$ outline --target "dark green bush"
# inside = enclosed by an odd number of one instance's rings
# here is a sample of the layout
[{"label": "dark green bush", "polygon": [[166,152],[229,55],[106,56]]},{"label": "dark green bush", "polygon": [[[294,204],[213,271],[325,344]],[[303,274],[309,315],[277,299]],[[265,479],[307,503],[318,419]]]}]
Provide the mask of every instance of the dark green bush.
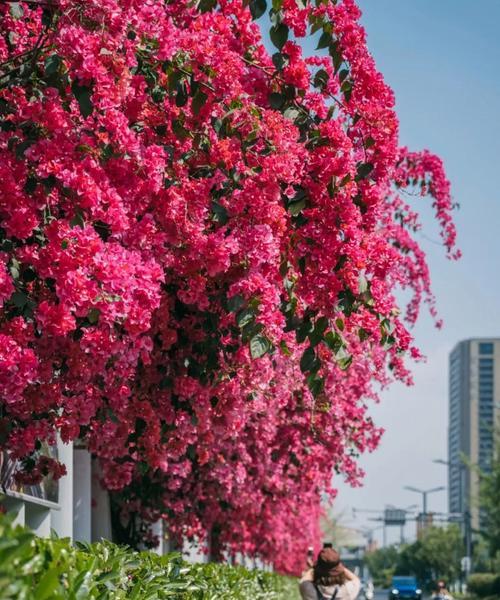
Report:
[{"label": "dark green bush", "polygon": [[222,564],[189,564],[178,554],[159,556],[150,552],[136,552],[109,542],[72,546],[68,539],[38,538],[30,531],[20,526],[13,527],[8,517],[0,515],[0,600],[57,600],[61,599],[78,600],[96,599],[103,600],[152,600],[164,598],[190,600],[238,600],[299,599],[296,580],[270,573]]},{"label": "dark green bush", "polygon": [[470,576],[467,582],[469,592],[481,598],[492,596],[500,596],[500,575],[491,573],[477,573]]}]

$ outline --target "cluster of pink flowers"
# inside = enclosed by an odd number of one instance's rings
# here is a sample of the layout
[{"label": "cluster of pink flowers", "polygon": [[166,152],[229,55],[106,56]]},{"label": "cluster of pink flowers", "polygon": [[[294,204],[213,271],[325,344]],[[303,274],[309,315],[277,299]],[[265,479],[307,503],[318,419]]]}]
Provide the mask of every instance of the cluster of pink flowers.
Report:
[{"label": "cluster of pink flowers", "polygon": [[[61,477],[64,468],[39,454],[37,440],[81,440],[101,463],[103,481],[126,518],[165,519],[173,535],[210,539],[213,551],[258,555],[288,573],[299,571],[305,548],[317,539],[322,496],[334,496],[333,471],[357,484],[361,474],[355,457],[376,447],[381,434],[367,413],[367,401],[377,398],[373,386],[411,377],[403,360],[408,351],[417,356],[408,330],[423,299],[434,306],[424,254],[411,235],[418,226],[417,215],[400,195],[406,187],[431,196],[448,253],[456,255],[449,186],[438,157],[400,150],[393,95],[369,55],[355,0],[272,1],[270,38],[277,50],[271,57],[263,44],[258,22],[266,2],[251,0],[179,1],[148,0],[35,0],[0,4],[0,303],[0,445],[22,460],[24,482],[49,473]],[[304,35],[320,36],[318,56],[304,57],[299,41]],[[401,287],[415,290],[404,320],[394,294]]]}]

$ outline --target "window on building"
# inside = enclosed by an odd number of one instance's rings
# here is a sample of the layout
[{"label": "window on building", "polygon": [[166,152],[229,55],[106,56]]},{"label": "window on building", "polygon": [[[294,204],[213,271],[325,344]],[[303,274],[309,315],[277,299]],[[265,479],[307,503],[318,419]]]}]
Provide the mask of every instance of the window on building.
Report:
[{"label": "window on building", "polygon": [[479,343],[479,353],[481,354],[488,355],[492,355],[494,352],[494,347],[493,343]]},{"label": "window on building", "polygon": [[485,358],[480,358],[479,360],[479,364],[480,368],[488,368],[492,369],[493,367],[493,359]]}]

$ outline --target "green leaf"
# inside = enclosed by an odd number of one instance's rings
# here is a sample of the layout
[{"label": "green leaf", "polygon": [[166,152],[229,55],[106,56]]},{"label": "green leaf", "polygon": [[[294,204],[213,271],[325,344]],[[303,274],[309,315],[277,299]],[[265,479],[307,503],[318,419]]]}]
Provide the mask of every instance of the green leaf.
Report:
[{"label": "green leaf", "polygon": [[244,305],[245,301],[244,297],[238,294],[235,295],[230,298],[229,298],[227,302],[228,310],[231,312],[235,312],[239,310]]},{"label": "green leaf", "polygon": [[23,308],[26,304],[28,300],[27,295],[23,292],[19,291],[17,291],[12,294],[10,301],[18,308]]},{"label": "green leaf", "polygon": [[306,207],[308,198],[307,197],[307,191],[303,188],[299,188],[297,192],[293,197],[288,200],[287,208],[292,215],[296,216]]},{"label": "green leaf", "polygon": [[341,90],[343,93],[346,101],[349,102],[351,98],[352,94],[353,87],[351,82],[347,80],[346,79],[341,86]]},{"label": "green leaf", "polygon": [[45,600],[54,597],[54,594],[59,586],[59,569],[53,568],[44,573],[36,587],[34,596],[39,600]]},{"label": "green leaf", "polygon": [[88,321],[92,324],[96,324],[98,322],[100,314],[100,310],[98,308],[94,307],[88,311],[87,317]]},{"label": "green leaf", "polygon": [[225,225],[229,219],[227,211],[225,207],[214,200],[211,205],[212,212],[213,216],[213,221],[214,221],[222,225]]},{"label": "green leaf", "polygon": [[252,16],[253,20],[259,19],[265,12],[267,8],[267,4],[266,0],[250,0],[250,9]]},{"label": "green leaf", "polygon": [[301,343],[304,342],[308,335],[312,330],[313,329],[313,325],[310,320],[305,320],[305,321],[301,323],[299,327],[297,328],[296,335],[297,342]]},{"label": "green leaf", "polygon": [[324,335],[324,340],[328,347],[336,354],[343,348],[344,342],[341,336],[337,332],[329,331]]},{"label": "green leaf", "polygon": [[97,557],[94,557],[87,569],[80,572],[80,573],[75,580],[74,587],[76,592],[75,597],[76,600],[85,600],[89,598],[91,589],[94,585],[92,580],[94,575],[95,565],[97,561]]},{"label": "green leaf", "polygon": [[54,16],[55,12],[52,7],[44,6],[42,13],[42,16],[41,21],[43,26],[45,27],[49,27],[52,23],[54,19]]},{"label": "green leaf", "polygon": [[262,335],[255,335],[250,341],[250,350],[252,358],[256,359],[261,357],[272,349],[272,345],[269,339]]},{"label": "green leaf", "polygon": [[216,7],[217,3],[217,0],[199,0],[198,5],[198,11],[199,9],[201,13],[208,12],[212,10]]},{"label": "green leaf", "polygon": [[340,187],[342,187],[344,186],[351,181],[351,176],[349,173],[343,177],[340,183]]},{"label": "green leaf", "polygon": [[280,71],[285,67],[287,66],[289,62],[288,55],[284,54],[280,52],[277,52],[273,54],[272,59],[274,65],[278,71]]},{"label": "green leaf", "polygon": [[284,112],[283,114],[286,118],[291,120],[294,121],[298,117],[300,113],[298,109],[294,107],[288,107]]},{"label": "green leaf", "polygon": [[17,144],[15,148],[15,153],[17,158],[22,159],[24,158],[24,154],[27,149],[33,144],[34,140],[28,139],[25,140]]},{"label": "green leaf", "polygon": [[17,20],[23,17],[24,13],[23,7],[22,7],[20,2],[11,2],[10,5],[10,13],[13,18]]},{"label": "green leaf", "polygon": [[340,45],[339,45],[338,41],[335,41],[329,44],[329,53],[332,58],[332,61],[336,71],[339,69],[343,61],[343,57],[341,51]]},{"label": "green leaf", "polygon": [[341,370],[347,370],[351,364],[353,360],[353,357],[346,352],[344,348],[341,348],[337,353],[335,356],[338,365]]},{"label": "green leaf", "polygon": [[[353,203],[357,206],[359,207],[361,214],[365,214],[366,213],[368,208],[366,203],[363,200],[363,198],[361,194],[357,194],[353,199]],[[361,179],[358,177],[356,177],[356,180],[358,181]]]},{"label": "green leaf", "polygon": [[367,178],[373,170],[375,166],[371,163],[366,162],[368,163],[360,163],[357,167],[357,177],[361,180]]},{"label": "green leaf", "polygon": [[325,317],[320,317],[315,323],[313,331],[309,335],[309,340],[312,346],[316,346],[323,339],[323,335],[328,326],[328,319]]},{"label": "green leaf", "polygon": [[56,54],[51,54],[45,61],[45,74],[48,76],[52,76],[58,72],[62,63],[61,58]]},{"label": "green leaf", "polygon": [[324,378],[320,377],[316,374],[312,374],[307,377],[307,384],[313,396],[316,397],[321,394],[324,388]]},{"label": "green leaf", "polygon": [[269,103],[272,108],[278,110],[284,105],[286,99],[284,95],[280,93],[276,92],[274,92],[269,95]]},{"label": "green leaf", "polygon": [[261,323],[256,323],[254,320],[242,328],[241,337],[242,343],[245,344],[251,340],[255,336],[260,333],[264,330],[264,325]]},{"label": "green leaf", "polygon": [[273,26],[270,30],[270,37],[273,44],[274,44],[280,51],[288,39],[289,31],[288,27],[282,23]]},{"label": "green leaf", "polygon": [[31,194],[34,193],[37,187],[38,181],[36,177],[32,176],[28,176],[26,180],[26,182],[24,186],[24,190],[27,194]]},{"label": "green leaf", "polygon": [[173,70],[171,66],[168,72],[168,87],[169,91],[173,94],[177,89],[179,83],[185,76],[181,71],[174,69]]},{"label": "green leaf", "polygon": [[248,308],[243,310],[237,315],[236,319],[237,325],[241,328],[243,328],[254,320],[255,316],[254,310],[252,308]]},{"label": "green leaf", "polygon": [[185,139],[190,136],[189,135],[189,131],[185,128],[180,120],[181,119],[174,119],[171,124],[172,130],[175,135],[181,140]]},{"label": "green leaf", "polygon": [[292,355],[292,353],[283,339],[280,343],[280,347],[284,355],[288,357]]},{"label": "green leaf", "polygon": [[331,33],[324,31],[326,32],[323,32],[319,39],[316,49],[317,50],[325,48],[329,46],[332,40],[332,36]]},{"label": "green leaf", "polygon": [[85,119],[92,114],[93,110],[93,105],[91,100],[91,96],[92,92],[90,87],[81,85],[75,80],[72,84],[72,91],[75,97],[79,104],[80,112]]},{"label": "green leaf", "polygon": [[320,88],[324,88],[325,86],[328,82],[329,76],[326,70],[322,69],[319,69],[316,73],[314,77],[313,84],[316,87]]},{"label": "green leaf", "polygon": [[341,69],[339,73],[339,79],[341,83],[344,81],[349,74],[349,70],[347,69]]},{"label": "green leaf", "polygon": [[361,342],[362,342],[369,338],[370,336],[370,332],[365,329],[361,327],[360,327],[358,331],[358,335]]},{"label": "green leaf", "polygon": [[364,275],[360,273],[358,276],[359,293],[362,294],[368,291],[368,281]]},{"label": "green leaf", "polygon": [[187,90],[186,82],[183,80],[178,83],[177,87],[177,91],[175,100],[176,106],[180,107],[184,106],[187,102],[189,96]]},{"label": "green leaf", "polygon": [[18,260],[14,258],[12,258],[11,263],[9,270],[12,277],[12,278],[16,280],[19,279],[21,266]]},{"label": "green leaf", "polygon": [[296,216],[305,208],[306,204],[306,200],[307,199],[303,198],[301,200],[290,202],[287,207],[290,213],[294,216]]},{"label": "green leaf", "polygon": [[367,149],[371,147],[376,143],[373,137],[370,136],[365,139],[364,144],[365,148]]},{"label": "green leaf", "polygon": [[[309,17],[309,20],[311,24],[311,34],[313,34],[320,30],[319,29],[323,28],[325,23],[324,18],[324,17],[317,15],[313,15],[312,13]],[[318,2],[315,3],[318,5]]]},{"label": "green leaf", "polygon": [[195,115],[198,115],[201,109],[204,105],[205,104],[208,97],[208,95],[204,93],[201,89],[199,89],[193,98],[191,106],[192,106],[192,110]]},{"label": "green leaf", "polygon": [[72,228],[76,227],[77,226],[81,228],[84,228],[85,224],[84,218],[82,212],[78,208],[75,213],[75,216],[71,219],[70,224]]},{"label": "green leaf", "polygon": [[304,352],[301,358],[300,363],[300,367],[302,372],[315,372],[320,368],[320,363],[317,358],[316,353],[313,347],[309,346]]}]

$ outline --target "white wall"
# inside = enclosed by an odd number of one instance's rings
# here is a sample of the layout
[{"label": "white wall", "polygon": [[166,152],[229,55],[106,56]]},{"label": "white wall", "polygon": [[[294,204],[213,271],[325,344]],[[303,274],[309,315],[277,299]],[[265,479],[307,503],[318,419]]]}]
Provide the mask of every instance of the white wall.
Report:
[{"label": "white wall", "polygon": [[[91,542],[91,457],[89,453],[86,449],[74,447],[73,452],[73,540]],[[60,500],[66,502],[66,500]]]},{"label": "white wall", "polygon": [[63,477],[59,480],[59,510],[53,510],[51,517],[51,528],[55,530],[59,537],[68,537],[73,540],[73,444],[64,444],[59,439],[58,444],[58,456],[60,461],[66,465],[67,475]]}]

